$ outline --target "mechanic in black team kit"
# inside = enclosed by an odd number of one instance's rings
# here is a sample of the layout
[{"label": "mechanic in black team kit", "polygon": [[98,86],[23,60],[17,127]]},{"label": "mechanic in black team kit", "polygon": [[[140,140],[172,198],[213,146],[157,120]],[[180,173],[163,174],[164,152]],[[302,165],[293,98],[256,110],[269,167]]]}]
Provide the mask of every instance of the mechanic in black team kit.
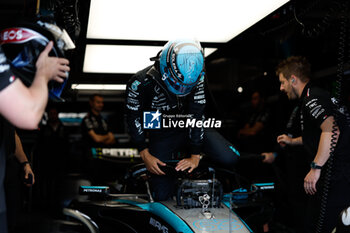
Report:
[{"label": "mechanic in black team kit", "polygon": [[[176,155],[180,152],[186,151],[190,156],[179,161],[174,169],[178,170],[191,172],[199,165],[201,151],[211,157],[213,161],[230,167],[235,163],[239,154],[222,136],[212,129],[205,129],[199,124],[194,124],[190,127],[173,127],[153,129],[146,131],[144,127],[145,114],[152,112],[152,120],[161,120],[161,116],[174,116],[171,121],[181,120],[177,116],[188,118],[193,122],[204,121],[204,110],[206,101],[205,97],[204,84],[205,75],[204,70],[204,56],[199,42],[191,40],[174,40],[167,43],[157,57],[153,58],[155,64],[136,73],[129,81],[127,87],[127,97],[126,101],[127,121],[132,140],[136,145],[147,168],[153,174],[151,181],[152,194],[155,200],[168,200],[174,192],[175,179],[167,175],[161,170],[161,166],[165,166],[167,161],[174,159],[178,159]],[[145,143],[148,135],[149,142]]]},{"label": "mechanic in black team kit", "polygon": [[[282,135],[278,136],[277,140],[280,144],[297,145],[303,144],[305,147],[311,159],[310,170],[304,179],[304,186],[305,192],[311,196],[306,211],[307,218],[304,232],[323,232],[327,233],[331,232],[336,225],[337,218],[342,210],[350,206],[350,117],[345,107],[338,105],[335,99],[331,97],[326,91],[312,85],[310,78],[310,66],[306,59],[302,57],[290,57],[279,64],[276,72],[281,83],[280,89],[286,93],[289,99],[300,98],[301,121],[302,137],[292,138],[286,135]],[[326,166],[330,160],[331,155],[333,160],[333,166]],[[332,146],[334,150],[333,155],[331,152]],[[329,179],[329,185],[327,185],[327,179]],[[325,200],[326,205],[321,204]],[[320,219],[324,221],[322,225]],[[324,195],[327,195],[326,201]]]}]

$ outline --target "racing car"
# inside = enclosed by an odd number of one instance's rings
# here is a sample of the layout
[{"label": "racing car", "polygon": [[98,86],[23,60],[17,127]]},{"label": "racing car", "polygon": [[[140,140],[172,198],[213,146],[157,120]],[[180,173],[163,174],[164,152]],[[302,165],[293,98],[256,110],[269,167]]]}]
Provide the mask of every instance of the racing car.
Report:
[{"label": "racing car", "polygon": [[234,232],[241,233],[254,231],[232,210],[237,207],[237,203],[260,190],[273,189],[273,184],[255,184],[245,190],[241,188],[224,195],[221,182],[216,178],[215,169],[210,167],[198,169],[194,172],[190,174],[186,172],[176,172],[174,168],[177,161],[167,161],[167,165],[164,169],[167,174],[176,175],[178,179],[177,192],[173,199],[166,201],[155,202],[152,197],[149,186],[149,173],[143,164],[138,164],[132,167],[124,178],[127,182],[125,189],[126,193],[111,193],[110,187],[106,186],[80,186],[80,193],[89,195],[88,201],[72,201],[70,208],[78,210],[87,215],[98,225],[98,228],[101,233],[114,233],[118,232],[133,233],[148,233],[153,232],[169,233],[176,232],[181,233]]}]

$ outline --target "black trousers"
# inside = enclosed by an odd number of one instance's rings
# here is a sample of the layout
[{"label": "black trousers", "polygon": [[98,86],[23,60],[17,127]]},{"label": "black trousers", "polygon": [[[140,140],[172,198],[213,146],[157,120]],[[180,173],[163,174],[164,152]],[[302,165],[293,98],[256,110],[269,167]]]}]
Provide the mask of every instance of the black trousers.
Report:
[{"label": "black trousers", "polygon": [[7,233],[7,223],[6,212],[1,212],[0,215],[0,233]]},{"label": "black trousers", "polygon": [[[239,156],[232,145],[214,129],[205,129],[202,151],[206,156],[210,157],[210,161],[217,165],[227,168],[232,168]],[[183,151],[188,145],[189,140],[187,131],[174,131],[163,137],[156,140],[150,140],[149,152],[162,161],[168,161],[174,159],[174,155],[179,151]],[[169,199],[173,195],[175,188],[176,177],[164,175],[164,176],[153,175],[151,181],[152,195],[156,201],[161,201]]]},{"label": "black trousers", "polygon": [[324,220],[322,229],[322,233],[331,233],[336,226],[341,211],[350,206],[350,184],[346,177],[341,176],[337,176],[337,179],[332,179],[329,188],[326,208],[324,210],[320,209],[321,200],[323,193],[320,189],[324,187],[322,181],[320,183],[317,188],[317,192],[315,196],[311,196],[306,210],[305,229],[304,233],[311,233],[316,232],[316,228],[320,212],[324,212]]},{"label": "black trousers", "polygon": [[8,231],[12,231],[16,225],[16,221],[21,210],[21,205],[22,201],[21,196],[21,191],[23,191],[21,188],[22,183],[21,182],[21,175],[23,175],[21,168],[22,168],[16,158],[13,156],[6,161],[6,173],[4,185],[5,186],[6,202],[7,209]]}]

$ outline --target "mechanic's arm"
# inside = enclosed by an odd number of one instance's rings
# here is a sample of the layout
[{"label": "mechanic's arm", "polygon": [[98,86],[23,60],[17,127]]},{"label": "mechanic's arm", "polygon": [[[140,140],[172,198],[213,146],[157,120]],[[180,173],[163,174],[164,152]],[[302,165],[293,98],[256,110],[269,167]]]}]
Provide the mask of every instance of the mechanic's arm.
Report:
[{"label": "mechanic's arm", "polygon": [[[263,160],[262,161],[263,163],[267,163],[272,164],[276,159],[279,154],[283,154],[283,147],[287,144],[283,143],[282,142],[282,146],[281,144],[277,144],[274,146],[274,150],[271,152],[265,152],[261,153],[261,156],[263,156]],[[300,142],[297,141],[303,139],[300,137],[299,139],[298,136],[295,140],[299,143],[301,142],[299,141]],[[291,139],[293,139],[292,138],[284,134],[285,136]]]},{"label": "mechanic's arm", "polygon": [[262,152],[264,153],[260,153],[262,154],[260,155],[264,157],[263,161],[264,163],[268,163],[270,164],[274,162],[276,157],[277,157],[277,153],[275,152]]},{"label": "mechanic's arm", "polygon": [[92,129],[88,131],[88,135],[97,143],[102,143],[108,145],[113,143],[110,142],[115,142],[115,140],[113,134],[110,132],[107,134],[106,135],[96,134],[94,130]]},{"label": "mechanic's arm", "polygon": [[303,143],[302,138],[301,136],[294,138],[292,138],[286,135],[287,134],[282,134],[277,137],[277,143],[278,143],[283,147],[287,145],[294,146],[298,145],[302,145]]},{"label": "mechanic's arm", "polygon": [[66,72],[69,71],[69,61],[66,59],[53,57],[49,57],[48,54],[52,48],[53,45],[51,41],[40,55],[36,63],[36,73],[32,84],[28,89],[18,78],[10,85],[0,92],[1,105],[0,106],[0,113],[14,125],[17,127],[25,129],[36,129],[44,111],[48,98],[48,89],[47,85],[50,80],[54,80],[58,82],[63,82],[62,78],[66,78]]},{"label": "mechanic's arm", "polygon": [[[330,156],[331,144],[333,134],[332,130],[333,130],[334,119],[333,116],[330,116],[324,120],[320,127],[322,131],[321,134],[317,152],[314,161],[317,165],[324,166]],[[312,195],[316,193],[317,192],[316,188],[316,184],[318,181],[321,173],[321,169],[310,169],[309,173],[308,173],[304,179],[304,188],[306,193]],[[340,132],[338,127],[335,127],[335,144],[338,140]]]},{"label": "mechanic's arm", "polygon": [[116,141],[113,133],[112,132],[108,132],[107,137],[108,135],[108,137],[105,143],[108,145],[112,145],[116,143]]},{"label": "mechanic's arm", "polygon": [[240,130],[239,131],[239,135],[248,136],[254,136],[264,129],[264,124],[261,122],[255,122],[253,126],[249,126],[249,124],[246,124],[245,127]]},{"label": "mechanic's arm", "polygon": [[19,137],[15,131],[15,143],[16,147],[15,152],[14,154],[17,159],[20,162],[18,163],[24,164],[23,167],[24,171],[25,179],[28,179],[29,174],[31,174],[33,179],[33,180],[32,184],[27,184],[27,186],[31,186],[35,183],[34,174],[31,168],[30,163],[28,163],[28,160],[23,149],[21,141]]}]

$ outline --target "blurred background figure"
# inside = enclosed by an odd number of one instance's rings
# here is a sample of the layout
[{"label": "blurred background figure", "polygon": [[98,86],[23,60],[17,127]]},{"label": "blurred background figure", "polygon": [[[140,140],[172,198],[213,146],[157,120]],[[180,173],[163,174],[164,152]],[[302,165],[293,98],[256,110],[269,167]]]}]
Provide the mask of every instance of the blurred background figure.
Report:
[{"label": "blurred background figure", "polygon": [[115,137],[111,130],[108,126],[107,122],[101,114],[104,106],[104,99],[101,95],[97,94],[92,94],[89,99],[90,109],[87,114],[83,119],[81,125],[81,129],[83,144],[84,151],[83,160],[83,172],[88,175],[89,179],[94,183],[99,184],[104,183],[107,176],[109,175],[105,173],[107,170],[102,161],[94,161],[92,154],[92,149],[95,148],[113,147],[116,143]]},{"label": "blurred background figure", "polygon": [[89,99],[90,109],[88,113],[84,118],[81,125],[82,129],[83,138],[85,141],[87,146],[91,148],[92,147],[103,147],[110,146],[116,143],[115,137],[109,128],[106,121],[102,116],[101,113],[103,109],[104,104],[104,100],[102,96],[98,94],[92,94]]},{"label": "blurred background figure", "polygon": [[257,153],[266,150],[271,144],[270,142],[271,140],[268,133],[271,115],[271,114],[265,103],[265,98],[264,94],[260,91],[254,91],[251,96],[251,111],[247,118],[245,118],[249,120],[244,124],[244,127],[239,130],[238,135],[238,142],[241,151],[250,152],[255,152]]}]

